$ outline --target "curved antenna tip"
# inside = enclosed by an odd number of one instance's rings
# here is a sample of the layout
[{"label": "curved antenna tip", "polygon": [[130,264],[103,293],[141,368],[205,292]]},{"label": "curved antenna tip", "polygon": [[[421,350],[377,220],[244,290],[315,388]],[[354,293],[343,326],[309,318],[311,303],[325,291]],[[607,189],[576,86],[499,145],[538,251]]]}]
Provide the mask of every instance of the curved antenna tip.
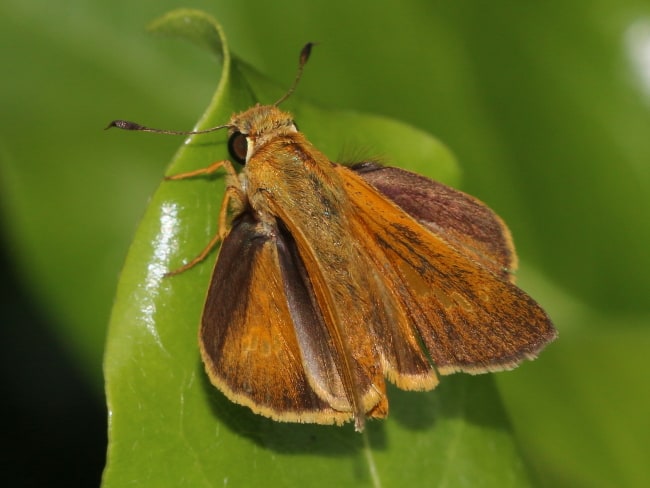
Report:
[{"label": "curved antenna tip", "polygon": [[306,64],[311,54],[312,48],[317,44],[313,42],[309,42],[304,45],[300,53],[299,62],[297,73],[295,78],[289,89],[287,91],[282,97],[272,105],[277,106],[286,100],[295,90],[301,78],[305,64]]}]

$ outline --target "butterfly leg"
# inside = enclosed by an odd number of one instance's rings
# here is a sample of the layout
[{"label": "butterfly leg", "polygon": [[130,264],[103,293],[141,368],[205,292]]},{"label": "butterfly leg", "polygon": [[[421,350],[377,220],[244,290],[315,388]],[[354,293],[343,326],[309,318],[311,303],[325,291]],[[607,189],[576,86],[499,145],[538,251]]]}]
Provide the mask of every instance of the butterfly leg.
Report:
[{"label": "butterfly leg", "polygon": [[216,162],[207,167],[192,171],[173,175],[165,177],[165,180],[179,180],[191,178],[199,176],[206,176],[215,173],[218,169],[222,167],[226,170],[228,185],[226,189],[220,212],[218,231],[199,255],[184,265],[165,274],[166,277],[176,275],[188,270],[204,260],[225,237],[227,233],[227,220],[228,212],[231,202],[235,202],[235,211],[240,208],[244,208],[246,203],[246,196],[238,184],[238,179],[237,174],[230,161],[226,160]]},{"label": "butterfly leg", "polygon": [[229,177],[237,178],[237,174],[231,162],[227,160],[220,160],[222,161],[217,161],[204,168],[201,168],[191,171],[168,176],[163,179],[168,180],[178,180],[191,178],[199,176],[210,176],[222,167],[225,169]]}]

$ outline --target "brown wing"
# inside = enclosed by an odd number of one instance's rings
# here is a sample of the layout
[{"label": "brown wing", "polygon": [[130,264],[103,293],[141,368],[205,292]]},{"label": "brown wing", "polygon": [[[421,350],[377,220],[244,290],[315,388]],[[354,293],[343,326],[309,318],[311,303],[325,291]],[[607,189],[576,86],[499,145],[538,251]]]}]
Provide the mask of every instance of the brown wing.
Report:
[{"label": "brown wing", "polygon": [[[481,241],[471,234],[466,240],[457,226],[446,226],[445,230],[454,230],[459,238],[447,240],[434,232],[435,227],[425,227],[350,169],[338,166],[353,206],[356,222],[351,228],[373,262],[376,268],[381,270],[386,289],[390,290],[401,314],[417,333],[440,373],[447,374],[459,371],[478,373],[512,368],[524,359],[534,357],[557,334],[548,317],[535,301],[496,271],[493,265],[485,265],[485,259],[473,259],[477,254],[462,247],[467,240],[473,248]],[[490,259],[502,260],[499,252],[481,251]],[[433,214],[436,209],[430,204],[421,201],[425,213]]]},{"label": "brown wing", "polygon": [[384,376],[404,389],[431,389],[437,384],[437,376],[418,339],[416,331],[411,327],[382,277],[383,269],[376,266],[349,228],[355,212],[350,203],[339,173],[327,159],[315,150],[305,151],[302,144],[285,145],[281,156],[265,154],[264,165],[255,166],[249,181],[250,188],[264,185],[256,204],[260,212],[275,216],[295,244],[295,254],[304,265],[304,280],[320,309],[332,347],[332,352],[348,400],[352,404],[357,430],[362,430],[365,417],[385,417],[388,410]]},{"label": "brown wing", "polygon": [[443,184],[417,174],[398,168],[383,166],[373,163],[361,163],[350,168],[406,212],[435,233],[441,236],[470,258],[504,278],[513,280],[513,273],[517,267],[517,260],[509,230],[503,221],[490,209],[476,198]]},{"label": "brown wing", "polygon": [[236,219],[230,232],[222,244],[208,292],[200,332],[201,355],[212,383],[234,402],[247,406],[257,413],[282,421],[324,423],[341,423],[352,418],[352,409],[343,389],[320,313],[313,305],[300,273],[301,263],[297,263],[287,240],[278,229],[258,226],[250,214],[244,214]]}]

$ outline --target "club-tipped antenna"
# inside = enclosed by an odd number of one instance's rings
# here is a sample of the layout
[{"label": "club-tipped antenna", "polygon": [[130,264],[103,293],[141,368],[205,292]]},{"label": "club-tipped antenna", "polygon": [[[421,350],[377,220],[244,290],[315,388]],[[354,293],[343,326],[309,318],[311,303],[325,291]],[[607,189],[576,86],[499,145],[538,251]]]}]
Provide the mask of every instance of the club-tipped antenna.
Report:
[{"label": "club-tipped antenna", "polygon": [[[111,121],[105,128],[105,130],[115,127],[124,130],[146,132],[171,135],[190,135],[205,134],[229,127],[228,123],[203,130],[181,131],[152,128],[130,121],[119,119]],[[285,101],[295,90],[301,78],[305,66],[310,56],[312,48],[316,43],[308,42],[302,49],[300,55],[298,68],[295,79],[290,87],[284,95],[272,105],[276,106]]]},{"label": "club-tipped antenna", "polygon": [[295,90],[301,78],[304,68],[304,67],[308,60],[311,53],[312,47],[316,44],[312,42],[308,42],[302,49],[300,55],[298,68],[295,79],[290,87],[284,95],[272,105],[277,106],[286,100]]},{"label": "club-tipped antenna", "polygon": [[189,131],[180,131],[160,129],[147,127],[137,123],[125,120],[118,119],[111,122],[105,127],[105,130],[115,127],[123,130],[147,132],[171,135],[191,135],[208,133],[228,127],[228,125],[223,125],[217,126],[203,130]]}]

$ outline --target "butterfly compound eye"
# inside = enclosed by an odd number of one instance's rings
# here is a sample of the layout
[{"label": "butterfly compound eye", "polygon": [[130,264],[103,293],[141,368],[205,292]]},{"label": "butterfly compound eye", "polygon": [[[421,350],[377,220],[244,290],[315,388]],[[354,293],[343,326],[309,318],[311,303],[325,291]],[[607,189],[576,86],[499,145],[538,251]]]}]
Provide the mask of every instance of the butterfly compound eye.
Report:
[{"label": "butterfly compound eye", "polygon": [[228,141],[228,146],[229,152],[235,161],[241,164],[245,164],[246,160],[247,153],[248,147],[248,143],[245,135],[239,132],[234,132],[230,137]]}]

